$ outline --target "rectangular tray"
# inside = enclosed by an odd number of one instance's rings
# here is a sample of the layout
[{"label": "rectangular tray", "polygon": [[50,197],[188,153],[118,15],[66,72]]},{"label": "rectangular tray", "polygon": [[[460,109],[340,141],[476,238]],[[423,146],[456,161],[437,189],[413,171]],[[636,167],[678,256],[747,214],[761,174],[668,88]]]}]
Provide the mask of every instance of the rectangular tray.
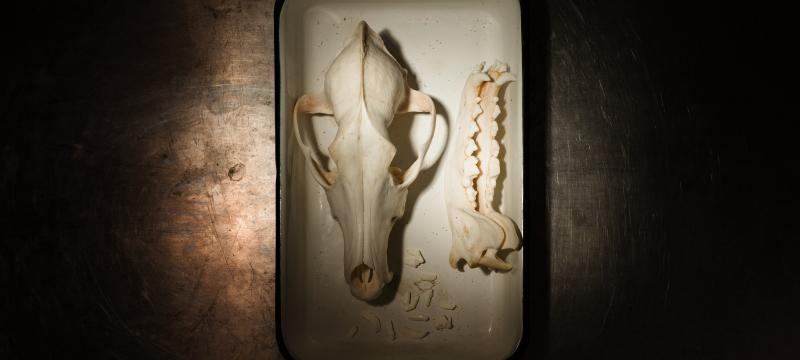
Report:
[{"label": "rectangular tray", "polygon": [[[500,211],[514,219],[522,232],[523,208],[522,53],[519,3],[514,0],[476,1],[442,0],[418,1],[397,1],[290,0],[278,6],[277,58],[278,140],[280,194],[279,199],[278,319],[281,344],[289,356],[300,359],[333,358],[496,359],[511,356],[520,342],[523,325],[523,249],[508,256],[515,268],[507,273],[484,272],[480,269],[453,270],[448,263],[451,237],[447,222],[441,161],[421,174],[409,190],[405,214],[392,230],[388,253],[390,269],[395,275],[394,287],[405,275],[408,280],[421,270],[439,274],[438,291],[446,291],[459,307],[454,312],[421,305],[413,314],[452,314],[453,330],[435,331],[430,324],[410,323],[399,295],[376,306],[353,298],[343,276],[343,244],[339,225],[331,218],[325,193],[310,176],[292,135],[291,114],[295,102],[301,94],[322,90],[325,71],[359,21],[364,20],[383,37],[390,51],[409,72],[409,85],[431,96],[436,102],[438,114],[436,133],[440,135],[457,119],[461,92],[466,79],[476,64],[498,60],[506,62],[519,79],[505,90],[506,116],[501,124],[504,170],[499,179]],[[421,115],[396,118],[390,130],[393,143],[398,147],[397,163],[407,167],[413,159],[409,144],[414,141],[415,125],[427,120]],[[389,318],[397,325],[430,330],[432,334],[421,340],[401,338],[392,341],[386,329]],[[335,132],[334,121],[315,121],[314,130],[321,149],[325,151]],[[426,260],[419,270],[401,265],[404,248],[421,248]],[[382,319],[383,331],[375,333],[358,314],[367,307]],[[360,326],[357,335],[351,338],[348,331],[355,325]]]}]

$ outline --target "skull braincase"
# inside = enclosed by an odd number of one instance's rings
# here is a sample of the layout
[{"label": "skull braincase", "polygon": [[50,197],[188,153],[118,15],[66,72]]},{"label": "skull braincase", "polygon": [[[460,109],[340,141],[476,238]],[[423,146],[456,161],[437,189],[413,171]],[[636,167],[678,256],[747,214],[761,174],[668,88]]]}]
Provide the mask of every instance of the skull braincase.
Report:
[{"label": "skull braincase", "polygon": [[[389,140],[388,127],[397,111],[428,112],[435,116],[432,100],[428,96],[408,88],[403,69],[386,49],[381,38],[362,21],[326,73],[324,98],[313,95],[305,95],[299,99],[295,108],[295,134],[315,179],[325,189],[333,218],[339,223],[344,239],[344,274],[353,295],[364,300],[371,300],[379,296],[384,285],[393,279],[387,263],[388,238],[395,220],[404,214],[407,189],[419,172],[422,158],[430,142],[430,138],[416,150],[419,157],[406,172],[390,167],[397,150]],[[305,143],[299,130],[297,116],[298,112],[332,114],[338,126],[336,135],[328,150],[336,166],[335,171],[326,170]],[[431,120],[431,137],[434,124]]]}]

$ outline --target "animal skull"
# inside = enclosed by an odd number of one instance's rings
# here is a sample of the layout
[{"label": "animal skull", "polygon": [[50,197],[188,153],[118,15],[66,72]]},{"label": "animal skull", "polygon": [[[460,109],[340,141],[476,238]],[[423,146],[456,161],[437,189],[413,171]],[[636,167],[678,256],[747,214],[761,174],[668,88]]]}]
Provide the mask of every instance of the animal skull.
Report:
[{"label": "animal skull", "polygon": [[[344,264],[345,278],[353,295],[361,300],[371,300],[379,296],[384,285],[393,279],[387,263],[387,250],[389,234],[396,220],[403,215],[409,186],[417,177],[433,135],[435,114],[434,104],[429,96],[409,88],[406,82],[406,72],[388,51],[379,35],[362,20],[325,75],[324,95],[305,94],[298,100],[294,109],[294,134],[314,178],[325,190],[333,217],[340,225],[344,239]],[[395,146],[389,141],[388,128],[397,112],[425,112],[431,115],[430,134],[425,141],[417,145],[415,150],[417,158],[406,171],[390,166],[396,152]],[[298,114],[332,114],[338,126],[337,134],[328,149],[336,166],[334,170],[327,169],[306,141],[300,129]]]},{"label": "animal skull", "polygon": [[480,265],[499,270],[510,270],[513,265],[496,257],[498,250],[507,249],[517,250],[520,242],[513,221],[493,209],[492,204],[497,177],[500,173],[499,144],[495,138],[498,129],[497,118],[501,112],[498,102],[499,91],[506,84],[516,79],[508,72],[507,65],[498,63],[492,66],[484,73],[482,62],[469,77],[463,91],[457,131],[451,141],[445,177],[445,195],[453,240],[449,260],[450,265],[455,269],[460,259],[465,259],[470,268]]}]

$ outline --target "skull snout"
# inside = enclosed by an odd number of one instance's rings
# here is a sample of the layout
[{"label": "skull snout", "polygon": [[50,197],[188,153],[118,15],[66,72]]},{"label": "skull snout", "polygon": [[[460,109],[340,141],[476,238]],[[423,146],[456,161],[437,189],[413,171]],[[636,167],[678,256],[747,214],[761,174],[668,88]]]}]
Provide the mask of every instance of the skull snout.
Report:
[{"label": "skull snout", "polygon": [[381,294],[385,283],[382,278],[381,280],[376,271],[365,264],[362,263],[354,268],[350,276],[350,289],[353,296],[366,301],[373,300]]}]

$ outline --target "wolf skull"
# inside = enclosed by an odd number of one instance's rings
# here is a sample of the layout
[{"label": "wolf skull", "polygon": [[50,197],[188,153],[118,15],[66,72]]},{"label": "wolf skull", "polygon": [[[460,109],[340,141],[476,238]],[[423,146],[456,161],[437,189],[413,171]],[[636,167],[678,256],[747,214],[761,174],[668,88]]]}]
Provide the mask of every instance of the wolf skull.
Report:
[{"label": "wolf skull", "polygon": [[[325,78],[324,95],[306,94],[299,98],[295,106],[293,123],[295,136],[313,177],[325,190],[333,218],[339,223],[344,239],[344,275],[353,296],[363,300],[372,300],[380,295],[385,284],[391,281],[392,276],[387,263],[387,250],[389,234],[396,220],[403,215],[409,186],[416,178],[423,166],[423,159],[433,136],[435,113],[433,101],[429,96],[409,88],[406,82],[406,73],[386,48],[381,37],[362,21],[328,69]],[[431,114],[429,137],[414,148],[417,158],[406,171],[390,166],[397,149],[389,140],[388,128],[397,112],[422,112]],[[307,144],[298,116],[303,114],[324,114],[333,116],[338,126],[336,136],[328,149],[335,166],[333,170],[327,169],[312,147]]]}]

